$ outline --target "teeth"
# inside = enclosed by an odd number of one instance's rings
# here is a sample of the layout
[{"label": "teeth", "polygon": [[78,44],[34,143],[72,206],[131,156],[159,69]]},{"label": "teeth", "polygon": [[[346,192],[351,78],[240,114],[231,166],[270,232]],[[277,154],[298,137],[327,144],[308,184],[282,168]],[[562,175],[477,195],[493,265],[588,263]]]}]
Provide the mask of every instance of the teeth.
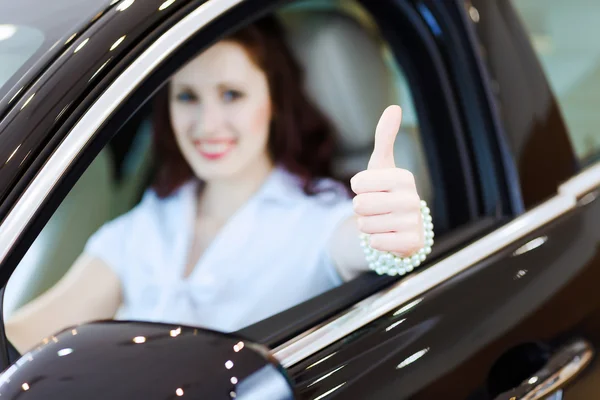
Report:
[{"label": "teeth", "polygon": [[227,143],[204,143],[200,142],[198,146],[200,150],[206,153],[220,153],[224,152],[229,149],[232,145],[233,144]]}]

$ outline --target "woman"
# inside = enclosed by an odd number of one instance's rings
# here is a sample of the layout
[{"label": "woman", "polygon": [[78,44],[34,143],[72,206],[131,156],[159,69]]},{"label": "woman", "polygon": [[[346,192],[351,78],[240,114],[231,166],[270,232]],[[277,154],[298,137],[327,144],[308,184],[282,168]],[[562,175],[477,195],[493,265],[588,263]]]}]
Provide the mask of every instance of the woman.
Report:
[{"label": "woman", "polygon": [[401,121],[400,107],[392,106],[385,111],[376,130],[375,148],[367,169],[352,177],[352,190],[357,194],[352,202],[343,186],[331,178],[332,135],[325,118],[311,105],[302,89],[301,72],[285,45],[281,28],[270,16],[214,44],[176,73],[156,100],[155,121],[156,154],[159,167],[154,184],[136,208],[104,226],[90,239],[81,257],[57,285],[17,312],[6,324],[9,339],[22,352],[44,338],[69,326],[93,320],[113,318],[167,322],[231,331],[263,319],[330,289],[368,269],[358,238],[360,232],[371,234],[371,248],[409,256],[422,247],[424,241],[419,199],[411,173],[394,167],[392,146]]}]

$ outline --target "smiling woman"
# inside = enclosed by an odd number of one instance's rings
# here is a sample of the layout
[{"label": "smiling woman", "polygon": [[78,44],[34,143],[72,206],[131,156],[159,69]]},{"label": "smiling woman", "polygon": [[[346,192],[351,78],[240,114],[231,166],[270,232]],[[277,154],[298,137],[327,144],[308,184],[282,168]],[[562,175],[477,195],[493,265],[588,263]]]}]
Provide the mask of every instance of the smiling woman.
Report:
[{"label": "smiling woman", "polygon": [[[157,98],[154,120],[157,133],[157,158],[163,164],[154,186],[160,196],[170,194],[174,188],[194,175],[204,180],[242,173],[242,168],[251,166],[257,175],[265,174],[273,163],[282,165],[288,170],[304,179],[304,188],[307,193],[314,192],[314,178],[332,176],[331,166],[334,144],[331,126],[321,112],[309,101],[301,87],[302,73],[282,39],[283,29],[273,21],[266,20],[262,24],[240,30],[205,52],[180,70]],[[229,137],[219,137],[219,125],[226,125],[230,129]],[[203,158],[194,157],[198,150]]]},{"label": "smiling woman", "polygon": [[[55,286],[16,312],[5,324],[11,342],[20,350],[27,349],[42,338],[66,326],[106,318],[163,322],[205,327],[226,332],[237,330],[297,305],[369,270],[365,255],[379,249],[393,262],[395,256],[416,257],[416,266],[427,254],[416,254],[425,242],[423,226],[432,224],[422,219],[414,175],[394,164],[394,143],[400,127],[401,109],[396,106],[386,108],[377,127],[369,161],[350,183],[357,196],[352,202],[348,188],[333,175],[334,134],[331,124],[309,99],[304,88],[302,71],[287,46],[282,24],[270,15],[218,41],[175,72],[156,98],[153,113],[154,152],[157,170],[151,185],[136,208],[107,223],[91,236],[73,267]],[[402,274],[409,265],[387,265],[387,261],[377,273]],[[370,236],[361,249],[359,238],[361,232]],[[48,322],[47,315],[57,316]]]}]

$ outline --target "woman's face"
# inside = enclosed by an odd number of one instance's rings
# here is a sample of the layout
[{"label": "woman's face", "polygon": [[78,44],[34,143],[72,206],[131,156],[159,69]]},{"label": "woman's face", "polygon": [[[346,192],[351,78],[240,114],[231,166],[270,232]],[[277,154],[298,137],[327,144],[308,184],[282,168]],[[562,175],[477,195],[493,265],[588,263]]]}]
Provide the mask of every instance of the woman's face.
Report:
[{"label": "woman's face", "polygon": [[212,180],[243,176],[256,168],[263,168],[270,163],[267,147],[271,117],[271,104],[267,79],[265,74],[251,59],[242,45],[229,41],[223,41],[212,46],[176,73],[171,80],[169,102],[171,121],[177,142],[184,156],[197,177],[208,182]]}]

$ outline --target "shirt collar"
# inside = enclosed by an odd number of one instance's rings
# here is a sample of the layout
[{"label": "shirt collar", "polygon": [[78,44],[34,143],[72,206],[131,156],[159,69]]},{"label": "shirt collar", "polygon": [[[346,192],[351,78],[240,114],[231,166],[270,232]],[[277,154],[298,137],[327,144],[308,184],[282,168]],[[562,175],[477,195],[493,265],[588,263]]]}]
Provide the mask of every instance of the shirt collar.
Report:
[{"label": "shirt collar", "polygon": [[278,204],[287,205],[293,204],[298,200],[304,197],[304,192],[302,186],[302,179],[290,172],[282,166],[278,165],[271,172],[259,190],[255,198],[260,201],[275,202]]},{"label": "shirt collar", "polygon": [[[302,185],[302,179],[288,171],[285,167],[278,165],[275,166],[257,192],[251,199],[254,201],[267,202],[272,202],[283,205],[291,205],[301,199],[305,196]],[[188,197],[192,198],[198,189],[198,181],[192,180],[187,182],[177,190],[179,196]]]}]

